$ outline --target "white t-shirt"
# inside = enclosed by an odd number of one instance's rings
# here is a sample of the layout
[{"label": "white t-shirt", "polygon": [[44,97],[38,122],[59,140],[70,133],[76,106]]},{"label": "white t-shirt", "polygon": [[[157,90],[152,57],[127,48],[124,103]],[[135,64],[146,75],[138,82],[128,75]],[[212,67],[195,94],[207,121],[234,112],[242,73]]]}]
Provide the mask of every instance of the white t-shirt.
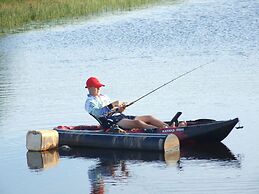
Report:
[{"label": "white t-shirt", "polygon": [[108,96],[100,94],[99,96],[93,96],[89,94],[88,95],[88,96],[85,103],[85,108],[87,112],[95,116],[96,117],[102,117],[106,116],[107,113],[111,111],[107,106],[108,105],[111,103],[110,98]]}]

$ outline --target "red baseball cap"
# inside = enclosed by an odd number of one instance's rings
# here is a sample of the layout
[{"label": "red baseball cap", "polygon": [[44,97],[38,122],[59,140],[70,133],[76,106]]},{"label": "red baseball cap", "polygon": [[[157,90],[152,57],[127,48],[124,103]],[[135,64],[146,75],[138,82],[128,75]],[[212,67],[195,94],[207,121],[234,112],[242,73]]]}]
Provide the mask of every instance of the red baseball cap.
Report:
[{"label": "red baseball cap", "polygon": [[94,88],[99,88],[106,85],[103,84],[101,83],[100,82],[96,77],[91,77],[87,79],[85,88],[96,87]]}]

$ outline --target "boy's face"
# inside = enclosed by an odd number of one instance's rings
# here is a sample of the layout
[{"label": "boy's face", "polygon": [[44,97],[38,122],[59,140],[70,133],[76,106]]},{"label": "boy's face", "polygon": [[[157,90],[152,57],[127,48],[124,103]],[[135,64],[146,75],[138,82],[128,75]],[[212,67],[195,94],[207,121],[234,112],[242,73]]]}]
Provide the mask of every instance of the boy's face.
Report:
[{"label": "boy's face", "polygon": [[88,88],[89,94],[93,96],[98,96],[100,91],[100,88],[93,87],[89,87],[91,88]]}]

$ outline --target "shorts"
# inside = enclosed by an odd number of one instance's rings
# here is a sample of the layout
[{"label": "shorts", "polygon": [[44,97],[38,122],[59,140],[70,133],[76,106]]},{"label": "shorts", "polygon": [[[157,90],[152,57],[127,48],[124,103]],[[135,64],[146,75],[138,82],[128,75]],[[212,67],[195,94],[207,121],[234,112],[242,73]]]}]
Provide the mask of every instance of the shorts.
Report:
[{"label": "shorts", "polygon": [[127,119],[134,120],[136,116],[127,115],[121,114],[117,115],[113,115],[105,118],[111,120],[112,120],[114,124],[116,124],[123,119]]}]

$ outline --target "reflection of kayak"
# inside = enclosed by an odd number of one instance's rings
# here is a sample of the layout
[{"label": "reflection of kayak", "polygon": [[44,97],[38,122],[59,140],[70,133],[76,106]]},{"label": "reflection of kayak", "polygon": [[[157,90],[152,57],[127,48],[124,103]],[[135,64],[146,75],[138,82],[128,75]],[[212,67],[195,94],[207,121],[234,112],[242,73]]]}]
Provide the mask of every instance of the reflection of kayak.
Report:
[{"label": "reflection of kayak", "polygon": [[175,164],[180,158],[180,151],[168,152],[157,152],[137,151],[133,151],[129,150],[126,152],[122,150],[110,149],[85,148],[81,147],[73,147],[68,149],[61,147],[58,149],[54,149],[46,151],[38,152],[32,151],[28,151],[26,155],[27,159],[27,164],[30,170],[44,170],[54,166],[58,164],[60,158],[73,158],[94,159],[98,159],[105,163],[116,164],[122,161],[140,161],[149,162],[160,161],[165,162],[168,164]]},{"label": "reflection of kayak", "polygon": [[181,159],[179,163],[181,167],[184,160],[189,160],[193,161],[194,160],[198,160],[202,163],[203,160],[206,164],[211,163],[218,164],[221,166],[225,166],[239,168],[241,167],[241,163],[240,158],[234,155],[227,146],[220,142],[218,143],[211,143],[195,144],[183,146],[181,148],[180,157]]},{"label": "reflection of kayak", "polygon": [[[176,127],[162,128],[151,130],[142,130],[126,131],[129,133],[125,134],[106,133],[103,128],[98,125],[94,125],[88,126],[89,125],[73,126],[60,126],[53,128],[59,132],[60,145],[65,145],[82,146],[101,147],[107,147],[107,145],[104,145],[98,141],[101,138],[103,142],[107,142],[109,137],[112,137],[113,141],[116,136],[125,137],[125,139],[122,138],[122,143],[134,143],[127,140],[128,136],[134,137],[135,136],[140,136],[151,139],[157,135],[162,137],[171,134],[175,134],[179,139],[181,143],[192,142],[219,142],[226,138],[231,131],[238,122],[238,118],[230,120],[226,121],[217,121],[209,119],[201,119],[193,121],[187,121],[187,126],[183,127]],[[88,137],[92,137],[90,141]],[[100,144],[97,145],[97,140]]]},{"label": "reflection of kayak", "polygon": [[218,143],[211,143],[195,144],[183,146],[181,148],[181,158],[194,159],[217,160],[224,161],[233,161],[237,160],[236,156],[231,152],[227,146],[220,142]]},{"label": "reflection of kayak", "polygon": [[[60,157],[71,158],[97,159],[105,161],[112,161],[114,162],[123,160],[126,161],[132,161],[130,160],[139,161],[149,162],[158,161],[167,161],[170,157],[169,153],[158,152],[136,151],[130,151],[130,150],[126,152],[122,150],[106,149],[89,148],[77,147],[73,147],[69,150],[60,148],[59,153]],[[171,158],[178,162],[179,159],[204,160],[222,161],[231,162],[239,162],[237,158],[230,150],[227,146],[220,142],[218,143],[214,143],[194,144],[190,145],[182,146],[179,152],[175,152],[174,158]]]},{"label": "reflection of kayak", "polygon": [[66,157],[75,158],[94,159],[98,159],[102,161],[109,161],[113,163],[115,163],[121,161],[140,161],[147,162],[160,161],[164,161],[170,163],[176,163],[180,158],[180,152],[179,150],[174,152],[159,152],[139,151],[135,151],[127,150],[127,152],[123,151],[124,150],[109,149],[87,148],[77,147],[73,147],[69,150],[59,149],[59,153],[60,157]]},{"label": "reflection of kayak", "polygon": [[132,151],[129,150],[126,152],[122,150],[110,149],[85,148],[83,147],[72,147],[68,149],[61,147],[61,148],[48,151],[40,152],[35,152],[27,151],[27,164],[30,169],[37,170],[42,170],[54,166],[58,163],[60,157],[63,158],[70,158],[93,159],[98,159],[102,165],[107,164],[112,164],[116,165],[122,161],[145,162],[164,162],[167,164],[172,165],[178,164],[181,166],[182,161],[187,160],[205,160],[218,163],[219,162],[221,166],[233,166],[239,168],[241,167],[240,160],[222,143],[208,143],[204,144],[195,144],[184,146],[182,146],[180,151],[170,152],[165,153],[163,152]]}]

